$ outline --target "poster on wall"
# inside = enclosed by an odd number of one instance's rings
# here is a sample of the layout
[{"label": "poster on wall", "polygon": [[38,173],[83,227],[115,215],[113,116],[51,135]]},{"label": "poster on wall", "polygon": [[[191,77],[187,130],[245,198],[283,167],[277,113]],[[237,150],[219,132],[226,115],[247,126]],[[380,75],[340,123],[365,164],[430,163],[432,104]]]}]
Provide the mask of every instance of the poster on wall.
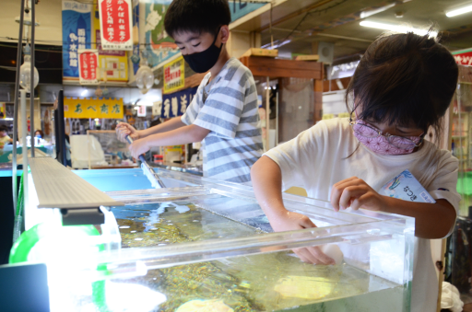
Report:
[{"label": "poster on wall", "polygon": [[180,53],[178,48],[174,41],[166,32],[164,26],[164,20],[165,14],[169,6],[172,1],[168,0],[152,0],[144,4],[144,18],[142,21],[142,27],[140,27],[140,31],[144,32],[144,41],[146,49],[147,59],[151,68],[156,66],[169,60],[173,57]]},{"label": "poster on wall", "polygon": [[161,118],[171,118],[183,115],[193,99],[197,91],[198,87],[193,88],[189,88],[181,91],[168,94],[163,94],[163,99],[161,111]]},{"label": "poster on wall", "polygon": [[91,15],[92,5],[71,1],[62,1],[62,22],[63,44],[63,79],[66,81],[79,81],[79,63],[78,50],[90,49],[91,45]]},{"label": "poster on wall", "polygon": [[95,43],[94,46],[98,51],[99,57],[99,77],[100,81],[104,81],[104,77],[106,76],[108,82],[127,82],[129,77],[128,74],[128,60],[126,51],[104,50],[102,46],[100,31],[100,21],[99,14],[98,5],[96,5],[94,10],[93,19],[93,26],[92,37]]},{"label": "poster on wall", "polygon": [[97,67],[98,65],[98,51],[90,49],[88,50],[78,50],[79,56],[79,80],[81,85],[96,84],[98,83]]},{"label": "poster on wall", "polygon": [[[164,17],[169,6],[172,1],[170,0],[149,0],[141,4],[143,11],[144,18],[142,19],[139,31],[143,33],[144,41],[147,54],[147,59],[151,67],[155,67],[170,60],[180,54],[179,50],[173,39],[166,33],[164,26]],[[234,21],[254,11],[269,3],[269,1],[260,3],[251,3],[241,0],[234,1],[229,1],[229,5],[231,13],[232,21]]]},{"label": "poster on wall", "polygon": [[452,53],[453,57],[454,55],[455,60],[458,65],[472,66],[472,49],[466,49],[468,50],[464,50],[453,52]]},{"label": "poster on wall", "polygon": [[64,98],[64,117],[67,118],[87,119],[92,118],[123,119],[123,99],[80,99]]},{"label": "poster on wall", "polygon": [[132,7],[131,0],[98,0],[101,34],[101,42],[103,50],[127,50],[131,51],[133,49],[132,16]]},{"label": "poster on wall", "polygon": [[165,65],[163,69],[164,83],[164,88],[163,93],[171,93],[184,88],[185,84],[185,62],[183,57],[181,57]]}]

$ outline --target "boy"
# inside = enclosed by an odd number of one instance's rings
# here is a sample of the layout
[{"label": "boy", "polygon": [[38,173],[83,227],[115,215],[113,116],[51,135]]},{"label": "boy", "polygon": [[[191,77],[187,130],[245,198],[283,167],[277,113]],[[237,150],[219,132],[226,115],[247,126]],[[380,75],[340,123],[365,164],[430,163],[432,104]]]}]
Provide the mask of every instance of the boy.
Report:
[{"label": "boy", "polygon": [[202,81],[192,102],[183,116],[174,118],[164,123],[148,129],[138,131],[126,123],[120,123],[117,127],[118,136],[122,141],[128,134],[135,140],[130,149],[132,156],[136,158],[154,146],[178,145],[202,141],[204,163],[203,166],[204,176],[227,181],[241,183],[250,182],[250,168],[262,155],[262,141],[260,129],[258,125],[257,96],[254,79],[250,71],[236,59],[229,57],[225,44],[229,38],[229,25],[231,18],[227,0],[174,0],[168,8],[164,22],[167,33],[175,40],[189,66],[197,73],[209,72]]}]

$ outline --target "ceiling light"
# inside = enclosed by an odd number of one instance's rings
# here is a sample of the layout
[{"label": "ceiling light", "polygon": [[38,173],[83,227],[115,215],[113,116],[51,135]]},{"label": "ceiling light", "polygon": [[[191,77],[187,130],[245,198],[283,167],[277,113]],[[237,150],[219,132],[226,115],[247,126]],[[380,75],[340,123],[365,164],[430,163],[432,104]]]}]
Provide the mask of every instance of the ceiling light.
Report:
[{"label": "ceiling light", "polygon": [[391,4],[384,6],[372,10],[362,11],[360,15],[360,17],[361,19],[366,18],[373,15],[383,12],[397,5],[396,3],[391,3]]},{"label": "ceiling light", "polygon": [[472,11],[472,5],[469,5],[458,9],[447,12],[446,11],[446,16],[448,17],[452,17],[467,13]]},{"label": "ceiling light", "polygon": [[[405,33],[412,32],[418,35],[423,36],[427,34],[428,34],[428,30],[426,29],[415,28],[406,26],[390,24],[381,23],[369,21],[361,21],[360,24],[361,26],[366,27],[379,29],[392,31],[401,33]],[[435,37],[438,33],[433,31],[429,32],[430,36]]]},{"label": "ceiling light", "polygon": [[81,92],[81,96],[84,97],[88,94],[88,90],[86,89],[85,89]]}]

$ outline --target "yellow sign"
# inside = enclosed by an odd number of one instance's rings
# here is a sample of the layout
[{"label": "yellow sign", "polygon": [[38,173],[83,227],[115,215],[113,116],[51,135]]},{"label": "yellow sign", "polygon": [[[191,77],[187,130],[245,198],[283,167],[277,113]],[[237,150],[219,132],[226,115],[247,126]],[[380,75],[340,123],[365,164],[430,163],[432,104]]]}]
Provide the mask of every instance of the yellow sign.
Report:
[{"label": "yellow sign", "polygon": [[93,20],[92,41],[98,44],[93,44],[93,48],[99,51],[98,63],[99,73],[99,80],[104,81],[105,74],[108,82],[128,82],[129,77],[128,74],[128,59],[126,51],[103,51],[101,47],[100,23],[97,4],[96,3],[93,16]]},{"label": "yellow sign", "polygon": [[6,117],[6,104],[4,102],[0,102],[0,119],[5,119]]},{"label": "yellow sign", "polygon": [[339,113],[338,116],[338,118],[348,118],[352,115],[349,113]]},{"label": "yellow sign", "polygon": [[172,93],[185,87],[185,60],[181,57],[165,65],[163,69],[164,75],[164,94]]},{"label": "yellow sign", "polygon": [[93,118],[123,119],[123,99],[77,99],[65,98],[64,105],[64,118],[71,118],[84,119]]},{"label": "yellow sign", "polygon": [[334,117],[334,114],[325,114],[322,116],[322,120],[326,120],[335,118]]}]

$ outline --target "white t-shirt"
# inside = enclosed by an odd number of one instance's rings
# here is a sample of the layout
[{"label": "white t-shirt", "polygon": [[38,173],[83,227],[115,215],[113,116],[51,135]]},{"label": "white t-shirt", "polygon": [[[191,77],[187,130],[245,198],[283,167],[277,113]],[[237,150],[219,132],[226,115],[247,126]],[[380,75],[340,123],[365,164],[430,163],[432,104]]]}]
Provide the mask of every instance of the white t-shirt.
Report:
[{"label": "white t-shirt", "polygon": [[[355,176],[362,179],[374,189],[378,190],[389,181],[407,168],[430,194],[434,199],[445,199],[452,204],[457,212],[459,205],[460,197],[456,190],[458,174],[458,161],[449,151],[437,149],[435,145],[426,141],[420,150],[408,155],[383,155],[377,154],[364,147],[354,136],[348,118],[338,118],[321,122],[300,134],[294,139],[271,150],[265,154],[278,164],[281,169],[284,189],[294,186],[305,188],[309,197],[324,200],[329,200],[332,186],[339,181]],[[438,284],[430,249],[430,240],[417,237],[412,290],[411,311],[431,312],[436,311],[436,300],[438,292]]]}]

